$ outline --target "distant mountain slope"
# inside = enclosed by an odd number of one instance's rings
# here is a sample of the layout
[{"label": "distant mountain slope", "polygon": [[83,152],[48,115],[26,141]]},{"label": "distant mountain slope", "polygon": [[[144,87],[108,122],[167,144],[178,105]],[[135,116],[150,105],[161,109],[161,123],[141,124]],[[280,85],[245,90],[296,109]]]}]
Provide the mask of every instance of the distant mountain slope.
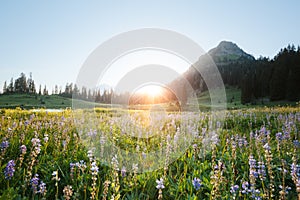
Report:
[{"label": "distant mountain slope", "polygon": [[[218,46],[210,50],[205,54],[199,57],[198,61],[191,66],[184,74],[169,84],[171,89],[178,94],[180,100],[185,104],[186,96],[192,93],[199,95],[207,90],[206,82],[208,81],[213,82],[219,73],[220,74],[224,85],[233,86],[241,90],[241,103],[255,103],[264,99],[272,101],[284,100],[293,101],[300,101],[300,46],[297,50],[293,45],[289,45],[278,53],[273,59],[265,58],[261,58],[257,60],[251,55],[245,52],[234,43],[227,41],[221,41]],[[217,66],[218,72],[214,71],[212,66]]]},{"label": "distant mountain slope", "polygon": [[255,60],[255,59],[252,55],[248,54],[245,52],[234,43],[233,42],[225,41],[221,41],[217,47],[210,50],[209,50],[208,54],[212,57],[215,62],[216,62],[235,61],[239,59],[244,59]]},{"label": "distant mountain slope", "polygon": [[[245,52],[234,43],[226,41],[221,41],[218,46],[210,50],[205,54],[199,57],[198,61],[191,66],[182,76],[175,80],[170,84],[173,89],[179,94],[186,93],[181,90],[185,90],[189,93],[190,92],[195,92],[198,94],[207,90],[206,82],[204,81],[203,76],[206,76],[205,79],[212,82],[215,77],[216,77],[216,73],[220,73],[225,85],[226,84],[237,86],[239,83],[238,77],[242,68],[237,69],[236,64],[243,64],[247,62],[252,62],[256,59],[251,55]],[[213,65],[217,66],[219,72],[214,71],[210,71],[212,66]],[[186,79],[194,91],[190,91],[189,87],[187,85]],[[197,71],[204,72],[201,74]]]}]

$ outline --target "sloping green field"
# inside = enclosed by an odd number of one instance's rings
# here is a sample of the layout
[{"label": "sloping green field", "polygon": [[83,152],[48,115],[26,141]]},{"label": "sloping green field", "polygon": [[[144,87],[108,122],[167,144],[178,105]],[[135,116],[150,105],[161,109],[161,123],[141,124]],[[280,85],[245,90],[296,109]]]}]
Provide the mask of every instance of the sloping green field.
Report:
[{"label": "sloping green field", "polygon": [[42,96],[38,95],[18,94],[13,94],[11,95],[1,95],[0,98],[0,107],[3,108],[14,108],[19,107],[27,109],[30,108],[62,108],[71,107],[72,105],[72,99],[66,98],[60,96],[54,95]]},{"label": "sloping green field", "polygon": [[[267,98],[260,99],[256,100],[251,103],[247,104],[242,104],[241,101],[241,91],[239,88],[233,87],[226,87],[225,91],[226,93],[226,100],[227,98],[226,107],[229,109],[239,109],[246,108],[261,107],[268,106],[266,107],[281,106],[295,106],[297,102],[281,101],[272,101],[272,102]],[[210,92],[206,91],[204,92],[198,96],[198,103],[200,108],[206,109],[210,109],[211,107],[211,96],[219,95],[221,93],[217,90]],[[212,106],[216,106],[214,107],[222,106],[223,102],[220,101],[215,105]]]},{"label": "sloping green field", "polygon": [[[9,95],[0,95],[0,108],[14,108],[18,107],[26,109],[38,108],[57,109],[63,109],[72,107],[72,99],[56,95],[40,95],[18,94],[13,94]],[[271,102],[266,99],[255,100],[255,103],[245,105],[241,104],[241,90],[237,88],[233,87],[226,87],[226,96],[227,102],[221,102],[217,102],[215,105],[211,105],[211,96],[219,95],[218,90],[210,92],[206,91],[197,97],[199,108],[205,110],[209,109],[213,106],[217,108],[219,107],[223,107],[225,103],[228,109],[236,109],[253,107],[276,106],[284,106],[288,105],[291,106],[295,106],[297,102],[279,101]],[[80,100],[76,100],[76,105],[83,108],[100,107],[111,107],[111,105],[107,104],[96,103],[87,101]],[[139,109],[143,110],[148,108],[150,105],[137,105],[128,107],[131,109]],[[167,104],[166,110],[176,110],[175,105],[171,104]],[[120,106],[114,105],[118,108]]]}]

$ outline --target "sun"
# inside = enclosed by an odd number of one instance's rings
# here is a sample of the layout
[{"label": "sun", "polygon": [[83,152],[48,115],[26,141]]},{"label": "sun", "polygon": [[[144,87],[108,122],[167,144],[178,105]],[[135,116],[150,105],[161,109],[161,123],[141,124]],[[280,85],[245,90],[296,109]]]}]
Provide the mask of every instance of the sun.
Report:
[{"label": "sun", "polygon": [[162,87],[157,85],[151,84],[152,85],[147,85],[142,87],[137,90],[137,94],[138,93],[146,95],[153,97],[159,96],[162,92]]}]

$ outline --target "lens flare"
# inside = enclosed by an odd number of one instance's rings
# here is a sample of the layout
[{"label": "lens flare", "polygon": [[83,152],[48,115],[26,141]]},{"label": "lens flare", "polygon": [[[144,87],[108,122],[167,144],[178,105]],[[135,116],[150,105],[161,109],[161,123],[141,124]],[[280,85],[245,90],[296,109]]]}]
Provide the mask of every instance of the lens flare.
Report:
[{"label": "lens flare", "polygon": [[161,95],[162,91],[163,90],[161,86],[155,85],[148,85],[144,86],[140,88],[136,91],[136,93],[149,96],[154,97]]}]

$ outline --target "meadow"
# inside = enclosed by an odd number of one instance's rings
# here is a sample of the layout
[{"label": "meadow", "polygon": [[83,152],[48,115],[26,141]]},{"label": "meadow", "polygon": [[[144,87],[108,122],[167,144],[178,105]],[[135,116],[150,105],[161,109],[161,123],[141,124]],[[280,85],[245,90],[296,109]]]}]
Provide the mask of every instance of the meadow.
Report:
[{"label": "meadow", "polygon": [[[70,109],[59,112],[35,111],[16,109],[0,109],[0,191],[1,199],[300,199],[300,168],[299,164],[300,146],[299,140],[300,134],[300,107],[289,107],[257,108],[250,109],[226,111],[224,121],[214,120],[214,116],[207,112],[198,113],[187,126],[182,121],[184,117],[177,117],[178,113],[168,113],[165,120],[161,120],[156,126],[152,127],[142,111],[131,115],[145,130],[155,132],[150,139],[139,137],[134,137],[127,130],[134,130],[124,122],[123,114],[110,109],[97,109],[90,111],[84,110],[79,113],[80,118],[76,118]],[[156,150],[160,156],[156,163],[151,163],[151,152]],[[134,158],[126,158],[122,152],[139,154]],[[157,163],[158,169],[152,170],[143,170]],[[88,123],[92,116],[98,123]],[[112,144],[121,149],[109,150]],[[90,151],[92,145],[96,150]],[[112,162],[107,163],[103,157]]]}]

